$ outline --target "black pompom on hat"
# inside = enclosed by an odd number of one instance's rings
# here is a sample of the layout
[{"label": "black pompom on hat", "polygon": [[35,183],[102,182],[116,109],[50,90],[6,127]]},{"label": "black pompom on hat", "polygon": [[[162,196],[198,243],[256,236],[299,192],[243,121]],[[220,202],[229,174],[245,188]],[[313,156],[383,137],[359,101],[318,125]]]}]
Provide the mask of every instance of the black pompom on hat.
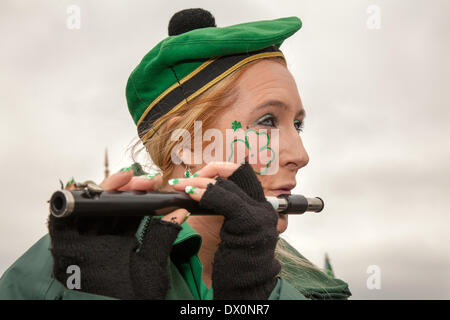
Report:
[{"label": "black pompom on hat", "polygon": [[204,28],[209,27],[216,27],[215,19],[213,15],[208,11],[201,8],[193,8],[189,9],[185,9],[174,14],[169,22],[168,31],[169,36],[173,36],[185,33],[192,30]]}]

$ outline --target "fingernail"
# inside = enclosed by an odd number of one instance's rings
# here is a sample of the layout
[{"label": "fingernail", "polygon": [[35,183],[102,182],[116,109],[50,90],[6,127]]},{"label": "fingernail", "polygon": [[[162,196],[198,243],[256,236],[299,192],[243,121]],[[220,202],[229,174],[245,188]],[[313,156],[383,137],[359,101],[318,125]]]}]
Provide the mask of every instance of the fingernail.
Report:
[{"label": "fingernail", "polygon": [[120,168],[120,172],[125,172],[131,170],[132,167],[130,165],[129,167],[125,167],[121,169]]},{"label": "fingernail", "polygon": [[152,179],[160,173],[156,173],[154,174],[149,174],[142,176],[147,178],[149,179]]},{"label": "fingernail", "polygon": [[180,180],[179,178],[174,178],[176,179],[172,179],[168,180],[168,184],[170,185],[174,185],[178,183]]},{"label": "fingernail", "polygon": [[195,173],[191,176],[194,177],[194,178],[198,176],[198,172]]},{"label": "fingernail", "polygon": [[194,192],[196,192],[197,187],[193,186],[186,186],[185,188],[185,192],[189,194],[194,194]]},{"label": "fingernail", "polygon": [[74,183],[74,179],[72,176],[72,179],[68,182],[67,183],[65,187],[67,188],[68,187]]},{"label": "fingernail", "polygon": [[185,222],[191,214],[189,211],[188,213],[185,217],[183,222]]}]

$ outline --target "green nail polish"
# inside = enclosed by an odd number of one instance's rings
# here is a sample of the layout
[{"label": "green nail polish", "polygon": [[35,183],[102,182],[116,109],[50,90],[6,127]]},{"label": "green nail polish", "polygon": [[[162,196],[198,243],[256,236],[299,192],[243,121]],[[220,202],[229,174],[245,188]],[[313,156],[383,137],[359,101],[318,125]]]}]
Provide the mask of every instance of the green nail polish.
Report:
[{"label": "green nail polish", "polygon": [[68,182],[67,183],[65,187],[67,188],[69,186],[74,183],[74,179],[72,176],[72,179]]},{"label": "green nail polish", "polygon": [[193,174],[192,177],[194,177],[194,178],[198,176],[198,173],[197,172]]},{"label": "green nail polish", "polygon": [[185,217],[183,222],[185,222],[190,215],[191,214],[189,211],[188,213]]},{"label": "green nail polish", "polygon": [[197,187],[191,186],[186,186],[185,188],[185,192],[191,194],[193,194],[195,190],[196,188],[197,190]]},{"label": "green nail polish", "polygon": [[168,181],[169,185],[174,185],[178,183],[179,181],[179,179],[177,178],[173,179],[171,179]]}]

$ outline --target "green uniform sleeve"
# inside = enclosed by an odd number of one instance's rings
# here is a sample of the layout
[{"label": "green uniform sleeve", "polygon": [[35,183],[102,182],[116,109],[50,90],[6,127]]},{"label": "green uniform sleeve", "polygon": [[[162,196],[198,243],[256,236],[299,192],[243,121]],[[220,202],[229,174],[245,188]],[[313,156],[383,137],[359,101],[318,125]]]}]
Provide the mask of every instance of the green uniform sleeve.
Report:
[{"label": "green uniform sleeve", "polygon": [[70,290],[66,288],[54,278],[52,276],[52,270],[53,260],[49,250],[50,238],[48,234],[44,236],[11,265],[5,272],[0,279],[0,300],[39,300],[74,299],[81,300],[104,299],[112,299],[114,298],[91,294],[75,290]]},{"label": "green uniform sleeve", "polygon": [[5,272],[0,279],[0,299],[27,299],[31,300],[38,299],[44,299],[47,290],[51,283],[51,277],[52,261],[48,247],[50,242],[48,236],[44,236],[10,266]]}]

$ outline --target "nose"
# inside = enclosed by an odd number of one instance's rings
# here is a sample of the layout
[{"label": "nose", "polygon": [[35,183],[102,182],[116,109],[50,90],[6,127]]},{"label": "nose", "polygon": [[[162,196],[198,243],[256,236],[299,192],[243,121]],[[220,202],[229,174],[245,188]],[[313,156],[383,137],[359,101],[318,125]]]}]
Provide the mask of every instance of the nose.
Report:
[{"label": "nose", "polygon": [[309,161],[309,156],[303,144],[303,142],[297,130],[293,129],[283,132],[282,133],[280,129],[279,154],[279,163],[280,167],[286,167],[293,171],[297,171],[301,168],[307,165]]}]

